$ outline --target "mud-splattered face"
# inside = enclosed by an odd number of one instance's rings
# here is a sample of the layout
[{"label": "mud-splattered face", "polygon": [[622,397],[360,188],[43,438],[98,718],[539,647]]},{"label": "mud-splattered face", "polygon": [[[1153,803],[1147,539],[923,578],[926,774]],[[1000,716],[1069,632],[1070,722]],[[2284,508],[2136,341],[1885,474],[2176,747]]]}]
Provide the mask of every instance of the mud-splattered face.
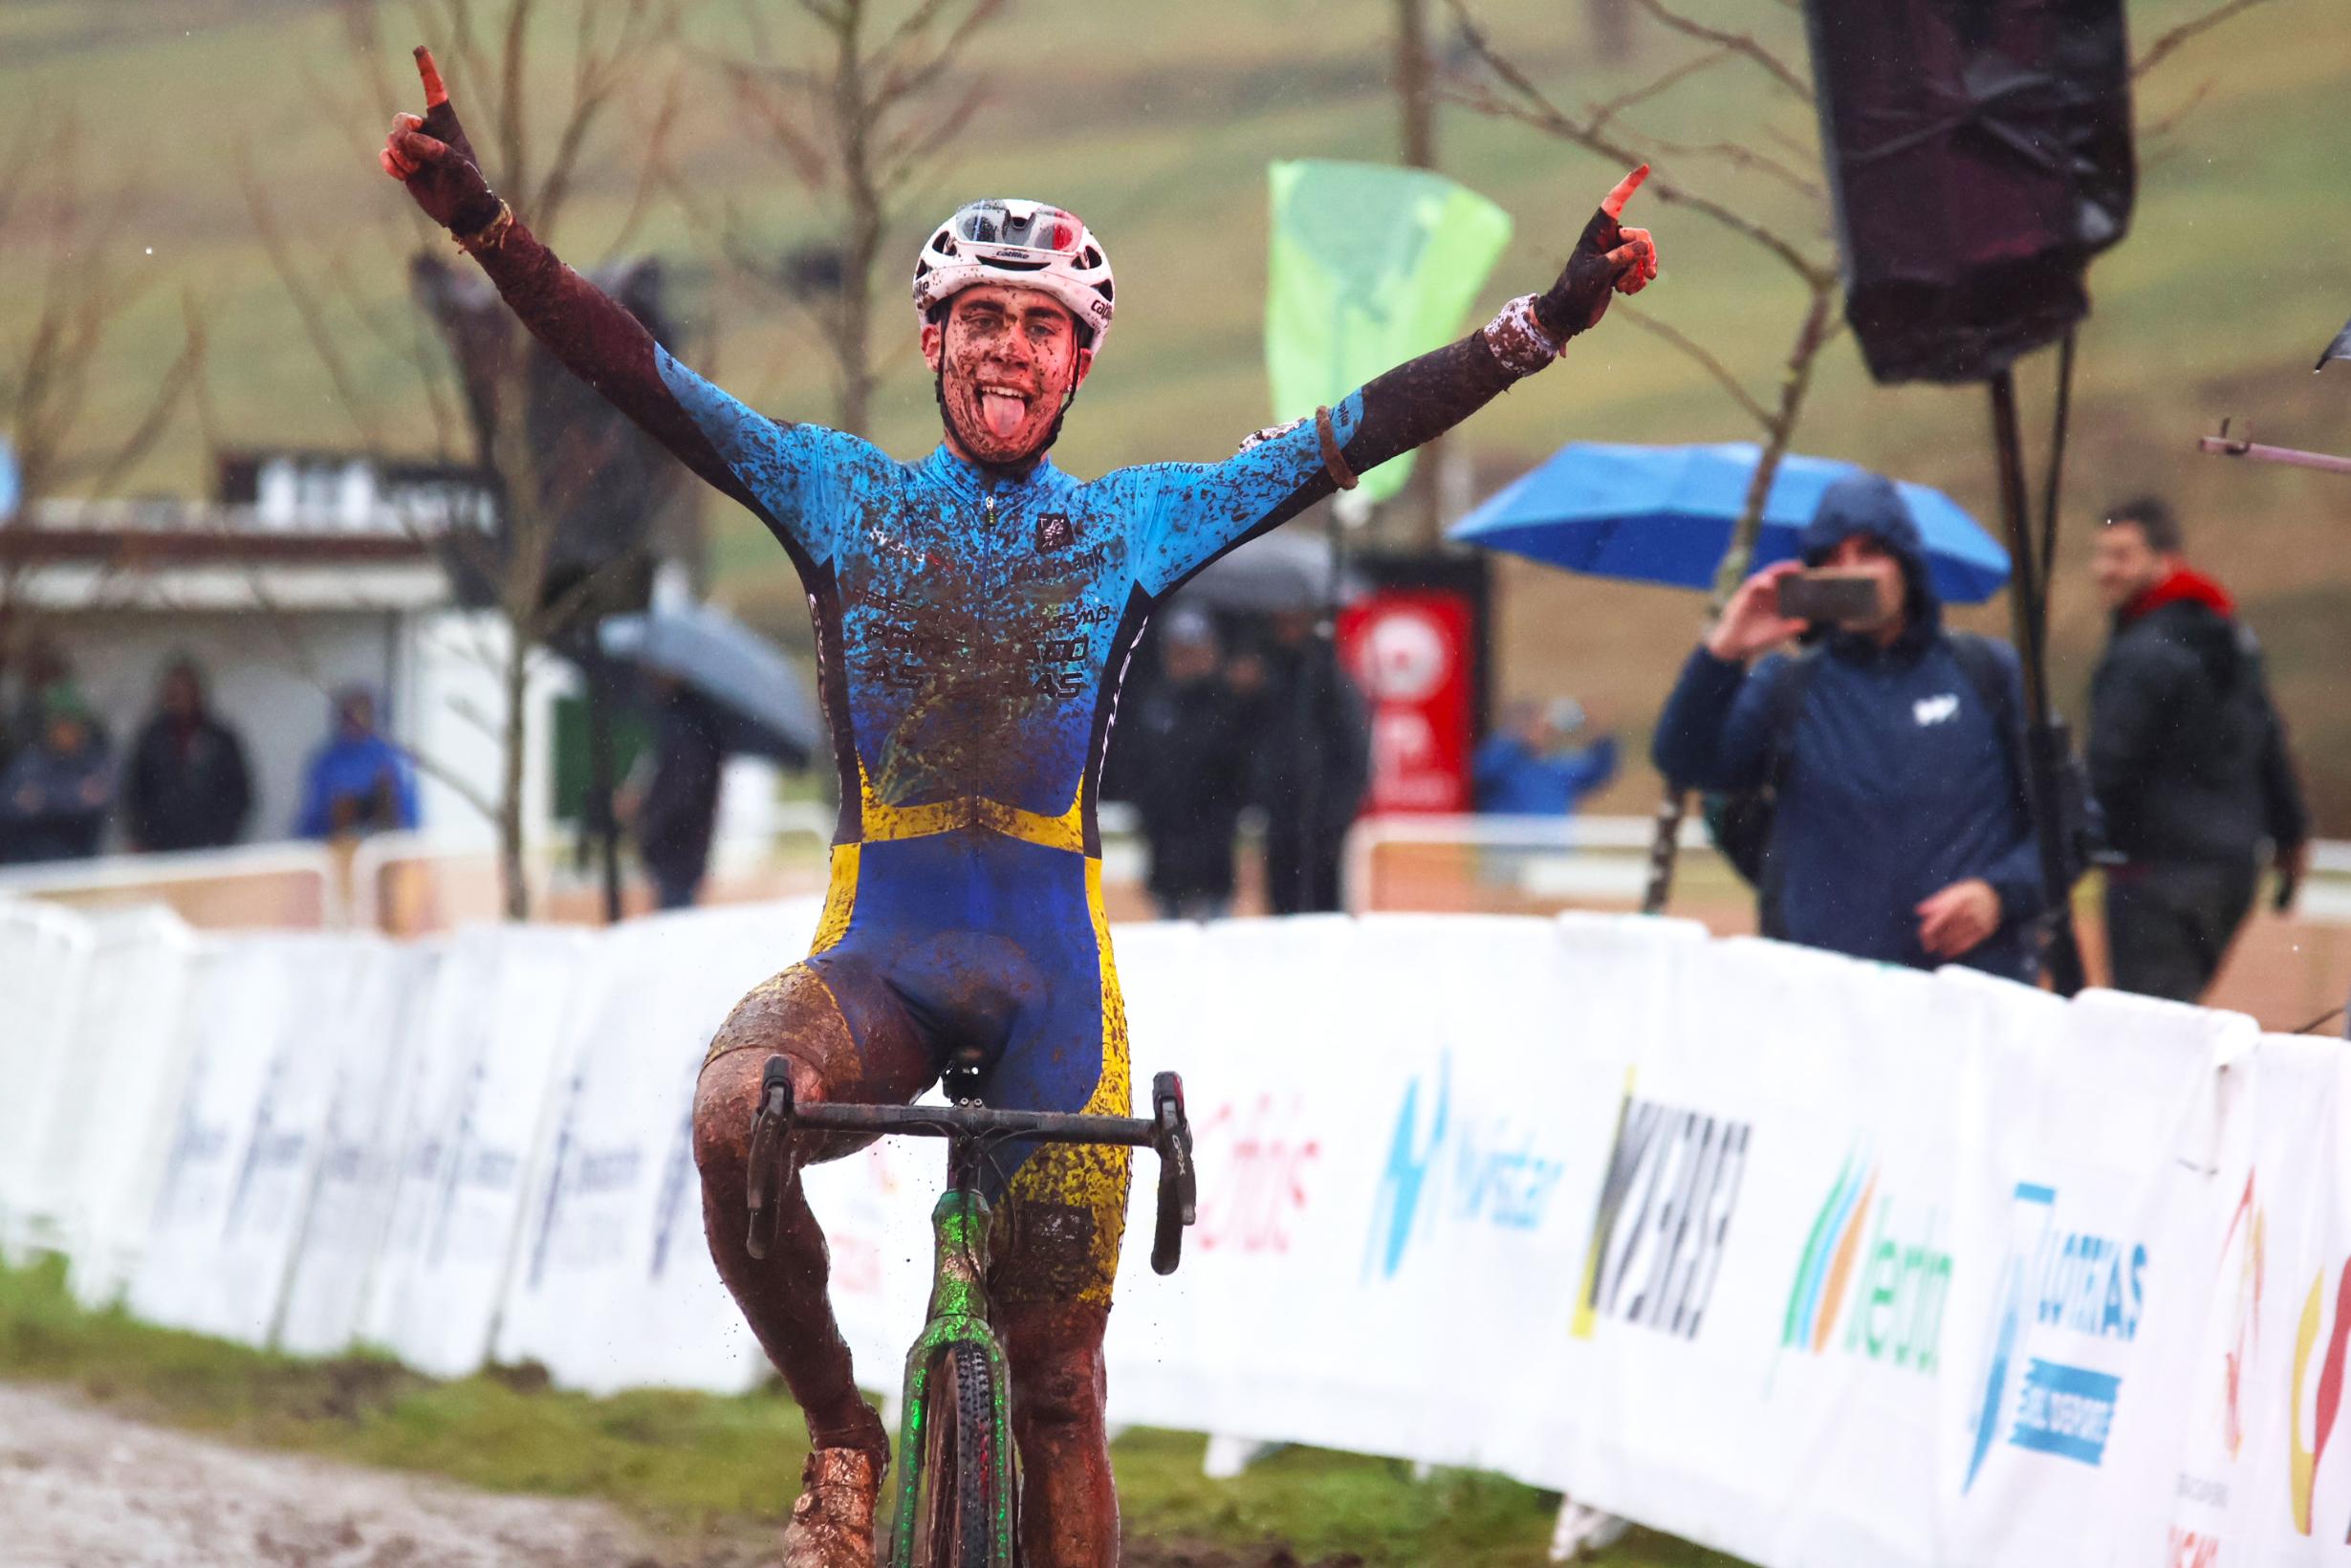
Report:
[{"label": "mud-splattered face", "polygon": [[981,284],[955,294],[945,325],[925,324],[921,337],[926,362],[941,375],[948,445],[968,460],[992,467],[1015,467],[1035,458],[1049,440],[1066,397],[1081,383],[1092,362],[1092,351],[1080,346],[1074,318],[1064,307],[1041,291]]}]

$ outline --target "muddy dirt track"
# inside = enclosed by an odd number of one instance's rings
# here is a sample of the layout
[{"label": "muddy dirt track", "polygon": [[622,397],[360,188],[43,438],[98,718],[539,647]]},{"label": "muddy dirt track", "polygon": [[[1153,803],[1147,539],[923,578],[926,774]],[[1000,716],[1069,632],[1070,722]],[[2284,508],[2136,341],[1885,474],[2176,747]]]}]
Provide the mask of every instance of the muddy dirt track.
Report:
[{"label": "muddy dirt track", "polygon": [[[758,1568],[775,1561],[772,1544],[745,1539],[679,1541],[657,1539],[601,1504],[483,1493],[426,1479],[255,1450],[139,1423],[56,1391],[0,1384],[0,1568]],[[1130,1542],[1125,1568],[1307,1568],[1278,1545],[1244,1555],[1181,1544]],[[1347,1568],[1355,1559],[1331,1559],[1313,1568]]]}]

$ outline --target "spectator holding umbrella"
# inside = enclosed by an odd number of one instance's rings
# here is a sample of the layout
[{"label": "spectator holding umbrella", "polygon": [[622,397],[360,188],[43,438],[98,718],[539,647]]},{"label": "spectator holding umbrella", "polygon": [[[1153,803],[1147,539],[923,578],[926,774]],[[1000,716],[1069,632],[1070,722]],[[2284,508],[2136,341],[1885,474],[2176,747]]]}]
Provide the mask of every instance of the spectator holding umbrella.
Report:
[{"label": "spectator holding umbrella", "polygon": [[376,702],[371,690],[353,685],[340,690],[335,698],[336,730],[313,756],[307,771],[304,799],[295,827],[297,837],[326,838],[415,828],[418,818],[413,774],[407,756],[376,731]]},{"label": "spectator holding umbrella", "polygon": [[134,849],[158,853],[229,846],[240,838],[252,801],[246,751],[238,735],[209,710],[202,671],[192,659],[182,657],[167,665],[159,687],[157,710],[138,734],[124,779],[128,835]]},{"label": "spectator holding umbrella", "polygon": [[1613,734],[1602,734],[1585,748],[1569,744],[1588,724],[1582,705],[1564,696],[1549,702],[1522,701],[1509,708],[1503,725],[1478,747],[1471,763],[1479,811],[1493,814],[1556,817],[1571,814],[1583,796],[1604,787],[1618,772],[1617,743]]},{"label": "spectator holding umbrella", "polygon": [[90,858],[98,854],[106,816],[114,798],[111,759],[86,707],[70,684],[54,683],[40,696],[38,737],[20,751],[0,775],[0,862],[31,862]]},{"label": "spectator holding umbrella", "polygon": [[2278,906],[2288,904],[2308,861],[2308,818],[2279,718],[2270,700],[2258,647],[2221,585],[2186,565],[2179,522],[2162,499],[2143,496],[2113,509],[2096,541],[2092,574],[2113,620],[2112,638],[2093,678],[2088,750],[2092,786],[2105,817],[2109,844],[2122,859],[2107,873],[2106,924],[2114,985],[2122,990],[2194,1002],[2209,988],[2255,895],[2265,842],[2280,879]]},{"label": "spectator holding umbrella", "polygon": [[651,671],[647,676],[658,704],[649,774],[642,785],[632,784],[619,803],[620,818],[632,828],[642,862],[654,882],[660,909],[689,907],[696,902],[707,869],[716,820],[726,751],[727,716],[717,706],[673,676]]}]

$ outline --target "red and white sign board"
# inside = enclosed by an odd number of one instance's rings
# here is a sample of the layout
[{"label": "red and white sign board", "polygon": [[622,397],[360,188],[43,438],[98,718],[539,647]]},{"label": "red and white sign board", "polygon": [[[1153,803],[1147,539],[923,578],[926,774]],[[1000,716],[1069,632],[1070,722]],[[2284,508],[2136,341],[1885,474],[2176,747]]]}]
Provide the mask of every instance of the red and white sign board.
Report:
[{"label": "red and white sign board", "polygon": [[1463,596],[1440,591],[1383,591],[1344,610],[1339,627],[1340,656],[1365,696],[1370,714],[1372,768],[1365,813],[1460,813],[1471,809],[1469,768],[1474,645],[1471,605]]}]

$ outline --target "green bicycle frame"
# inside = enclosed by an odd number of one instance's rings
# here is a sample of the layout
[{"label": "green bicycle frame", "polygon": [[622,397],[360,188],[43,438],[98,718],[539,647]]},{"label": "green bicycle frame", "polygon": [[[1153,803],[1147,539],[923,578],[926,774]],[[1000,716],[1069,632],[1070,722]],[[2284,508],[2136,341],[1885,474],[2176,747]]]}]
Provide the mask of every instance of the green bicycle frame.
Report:
[{"label": "green bicycle frame", "polygon": [[952,1384],[944,1390],[947,1404],[936,1411],[930,1405],[935,1376],[949,1348],[961,1345],[978,1350],[989,1371],[994,1429],[991,1452],[993,1512],[990,1562],[1008,1568],[1014,1562],[1013,1444],[1010,1421],[1009,1364],[990,1324],[986,1287],[990,1207],[976,1189],[959,1185],[944,1193],[933,1209],[934,1278],[925,1327],[907,1356],[898,1453],[901,1476],[891,1556],[892,1568],[911,1568],[918,1528],[927,1421],[954,1419]]}]

